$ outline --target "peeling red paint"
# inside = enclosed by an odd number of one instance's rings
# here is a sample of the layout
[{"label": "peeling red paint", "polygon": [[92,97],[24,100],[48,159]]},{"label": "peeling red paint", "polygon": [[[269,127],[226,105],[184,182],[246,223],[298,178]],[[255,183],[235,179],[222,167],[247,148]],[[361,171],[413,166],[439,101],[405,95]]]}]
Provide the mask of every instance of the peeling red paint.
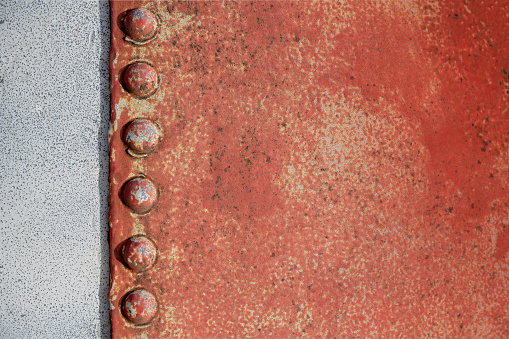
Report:
[{"label": "peeling red paint", "polygon": [[123,84],[127,92],[139,98],[145,98],[150,96],[154,94],[157,89],[158,85],[158,76],[156,70],[151,66],[143,62],[135,62],[127,67],[123,74]]},{"label": "peeling red paint", "polygon": [[127,239],[126,241],[122,246],[122,257],[125,264],[131,269],[136,272],[140,272],[148,269],[152,267],[156,260],[157,254],[157,250],[155,244],[149,239],[143,236],[137,236]]},{"label": "peeling red paint", "polygon": [[137,213],[147,213],[153,207],[157,200],[158,191],[156,187],[152,181],[143,177],[137,177],[129,180],[124,184],[121,190],[121,198],[122,202],[134,212]]},{"label": "peeling red paint", "polygon": [[122,303],[122,311],[125,317],[132,323],[136,325],[143,325],[149,323],[156,314],[157,310],[157,302],[154,296],[150,292],[140,289],[131,292],[127,294]]},{"label": "peeling red paint", "polygon": [[155,37],[157,33],[158,29],[158,20],[156,16],[151,12],[145,9],[141,8],[137,8],[132,10],[128,12],[123,20],[123,27],[128,37],[132,39],[137,42],[145,42]]},{"label": "peeling red paint", "polygon": [[143,156],[152,153],[156,148],[161,138],[160,132],[157,126],[151,121],[147,119],[135,119],[129,123],[124,130],[122,135],[123,141],[128,148],[129,155],[138,156]]},{"label": "peeling red paint", "polygon": [[[110,240],[113,254],[127,238],[144,234],[157,242],[159,258],[153,267],[138,274],[128,269],[114,253],[111,259],[112,288],[110,292],[112,326],[114,338],[181,336],[186,337],[509,337],[509,311],[503,302],[509,298],[508,242],[509,136],[509,36],[509,3],[480,1],[376,1],[318,1],[196,2],[191,1],[141,2],[112,1],[112,22],[117,22],[131,8],[144,7],[161,18],[158,35],[149,45],[138,46],[125,42],[121,24],[112,25],[111,69],[112,97]],[[142,159],[128,156],[121,136],[128,123],[140,117],[157,123],[163,135],[154,151]],[[121,71],[134,60],[147,60],[161,76],[157,93],[145,99],[133,98],[121,88]],[[158,202],[147,214],[134,215],[117,196],[124,182],[141,174],[150,178],[159,191]],[[119,306],[125,293],[139,287],[152,291],[160,307],[149,325],[137,328],[123,318]]]}]

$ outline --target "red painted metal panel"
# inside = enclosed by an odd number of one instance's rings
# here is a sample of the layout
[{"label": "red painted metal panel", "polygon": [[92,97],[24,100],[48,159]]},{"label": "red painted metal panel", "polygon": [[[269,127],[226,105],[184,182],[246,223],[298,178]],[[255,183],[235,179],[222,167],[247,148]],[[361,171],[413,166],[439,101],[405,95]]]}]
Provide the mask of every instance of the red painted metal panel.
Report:
[{"label": "red painted metal panel", "polygon": [[509,1],[372,1],[293,1],[187,2],[111,1],[112,31],[110,68],[112,92],[110,202],[111,284],[110,295],[113,338],[209,337],[490,337],[509,337],[509,212],[509,102]]}]

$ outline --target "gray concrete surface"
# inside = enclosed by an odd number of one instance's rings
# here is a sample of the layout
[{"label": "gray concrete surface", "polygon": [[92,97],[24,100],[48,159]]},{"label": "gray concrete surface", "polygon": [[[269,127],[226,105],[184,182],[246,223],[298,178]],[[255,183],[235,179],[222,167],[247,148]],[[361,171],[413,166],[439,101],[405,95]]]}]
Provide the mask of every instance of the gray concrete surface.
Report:
[{"label": "gray concrete surface", "polygon": [[0,0],[0,155],[0,288],[0,338],[103,338],[109,336],[109,322],[107,298],[108,278],[107,218],[108,176],[107,136],[109,113],[108,49],[109,43],[109,3],[105,0]]}]

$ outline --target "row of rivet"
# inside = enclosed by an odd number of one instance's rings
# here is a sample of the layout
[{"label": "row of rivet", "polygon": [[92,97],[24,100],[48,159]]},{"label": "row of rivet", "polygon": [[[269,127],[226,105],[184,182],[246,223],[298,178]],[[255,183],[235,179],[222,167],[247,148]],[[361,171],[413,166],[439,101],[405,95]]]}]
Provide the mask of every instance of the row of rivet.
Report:
[{"label": "row of rivet", "polygon": [[[126,126],[121,136],[124,143],[127,147],[127,153],[134,157],[145,157],[154,151],[161,137],[158,127],[151,120],[139,118],[132,121]],[[137,62],[127,66],[122,75],[122,84],[127,92],[141,100],[154,94],[158,89],[159,81],[157,71],[150,65],[143,62]],[[153,182],[143,176],[129,179],[122,187],[120,196],[123,203],[135,213],[140,214],[148,213],[157,201],[158,195],[157,189]],[[126,35],[125,40],[135,44],[140,45],[153,40],[157,33],[159,24],[156,15],[146,9],[138,8],[128,12],[123,20],[123,29]],[[153,241],[144,236],[134,236],[124,242],[121,252],[124,264],[133,271],[138,273],[149,269],[154,265],[157,255],[157,249]],[[158,307],[156,299],[153,294],[144,289],[137,289],[128,293],[121,302],[122,315],[130,322],[137,325],[147,324],[154,318]]]}]

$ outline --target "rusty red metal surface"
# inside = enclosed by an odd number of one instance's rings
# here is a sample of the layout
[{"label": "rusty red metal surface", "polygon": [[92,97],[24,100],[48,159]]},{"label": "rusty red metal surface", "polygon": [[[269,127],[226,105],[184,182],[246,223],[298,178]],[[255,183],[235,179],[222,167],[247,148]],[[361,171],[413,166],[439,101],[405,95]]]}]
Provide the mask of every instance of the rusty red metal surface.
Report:
[{"label": "rusty red metal surface", "polygon": [[153,152],[156,148],[161,138],[161,134],[158,127],[151,121],[147,119],[135,119],[129,123],[124,130],[122,137],[124,142],[127,147],[127,152],[132,156],[145,156]]},{"label": "rusty red metal surface", "polygon": [[122,312],[125,318],[129,322],[134,325],[145,325],[149,323],[153,319],[157,312],[158,305],[156,299],[153,294],[145,290],[141,289],[137,289],[128,293],[122,302]]},{"label": "rusty red metal surface", "polygon": [[157,91],[158,83],[158,75],[155,69],[150,65],[144,62],[135,62],[127,67],[123,73],[122,81],[126,91],[132,95],[139,98],[146,98],[152,95]]},{"label": "rusty red metal surface", "polygon": [[122,186],[120,197],[122,201],[133,213],[142,214],[149,212],[157,201],[158,191],[156,186],[151,180],[141,176],[129,180]]},{"label": "rusty red metal surface", "polygon": [[[509,338],[509,195],[509,1],[406,1],[211,1],[111,1],[112,29],[111,55],[110,208],[111,279],[110,297],[113,338],[189,337],[194,338],[256,337],[261,338],[319,337],[362,338],[423,337]],[[156,15],[157,32],[143,44],[126,39],[125,16],[140,7]],[[126,249],[142,251],[141,247],[125,245],[136,236],[142,236],[153,245],[146,257],[126,256]],[[137,118],[148,123],[127,139],[125,132]],[[151,294],[142,294],[133,316],[129,293],[142,290]],[[129,71],[128,65],[143,64],[145,74]]]},{"label": "rusty red metal surface", "polygon": [[123,25],[124,31],[126,35],[125,39],[130,42],[143,43],[148,41],[155,37],[157,33],[158,29],[158,20],[156,16],[150,11],[146,9],[142,8],[135,8],[127,13],[123,19]]},{"label": "rusty red metal surface", "polygon": [[144,236],[137,235],[126,240],[122,247],[122,258],[125,265],[130,269],[136,272],[140,272],[148,269],[152,267],[156,261],[157,255],[157,249],[153,241]]}]

